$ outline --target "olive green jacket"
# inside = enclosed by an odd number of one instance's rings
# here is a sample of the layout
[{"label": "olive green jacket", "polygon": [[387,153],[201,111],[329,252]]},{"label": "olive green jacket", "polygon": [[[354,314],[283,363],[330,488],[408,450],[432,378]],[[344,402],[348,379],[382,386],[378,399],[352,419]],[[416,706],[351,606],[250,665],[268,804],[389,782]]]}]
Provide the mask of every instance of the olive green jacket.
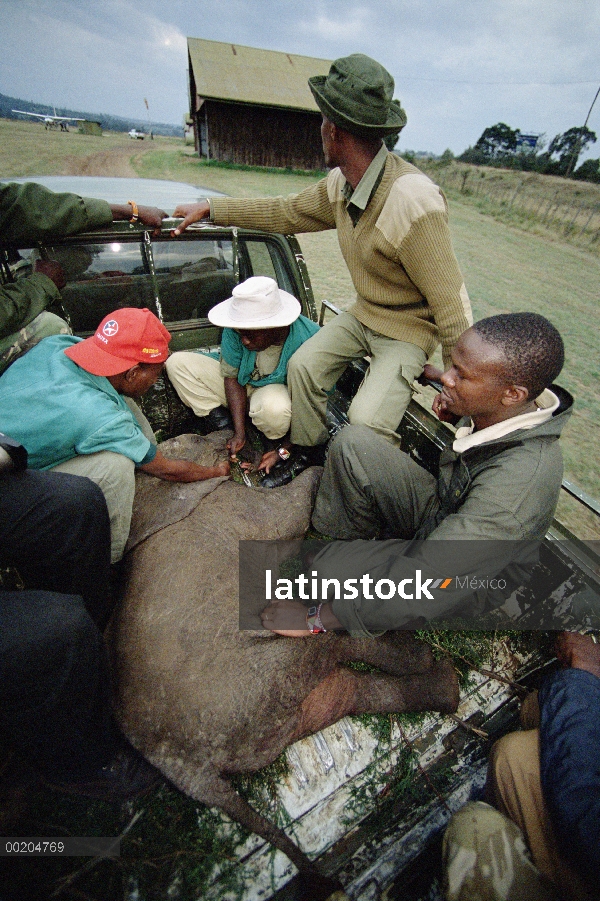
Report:
[{"label": "olive green jacket", "polygon": [[[29,247],[39,241],[46,241],[54,237],[71,235],[87,229],[109,224],[113,221],[109,204],[104,201],[81,197],[68,193],[55,193],[35,183],[17,184],[0,184],[0,248],[10,248]],[[53,301],[61,296],[51,279],[40,273],[35,273],[30,276],[11,283],[0,285],[0,339],[7,338],[29,323]]]}]

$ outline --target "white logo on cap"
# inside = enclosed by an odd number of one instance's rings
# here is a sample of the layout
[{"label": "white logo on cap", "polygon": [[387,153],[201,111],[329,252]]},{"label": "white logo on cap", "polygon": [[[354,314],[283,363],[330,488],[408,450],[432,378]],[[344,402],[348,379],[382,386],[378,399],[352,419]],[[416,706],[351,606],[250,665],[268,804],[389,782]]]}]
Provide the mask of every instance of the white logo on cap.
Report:
[{"label": "white logo on cap", "polygon": [[114,320],[110,320],[104,324],[102,331],[108,337],[112,336],[118,332],[118,323]]}]

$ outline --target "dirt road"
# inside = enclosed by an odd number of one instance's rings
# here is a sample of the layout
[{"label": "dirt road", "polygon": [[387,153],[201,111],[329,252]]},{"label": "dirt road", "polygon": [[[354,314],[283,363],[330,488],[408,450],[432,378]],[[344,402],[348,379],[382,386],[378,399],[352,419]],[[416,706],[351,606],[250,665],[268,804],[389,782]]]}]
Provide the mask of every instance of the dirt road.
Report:
[{"label": "dirt road", "polygon": [[144,149],[137,149],[134,153],[132,146],[116,146],[108,150],[96,152],[83,157],[71,155],[64,158],[64,175],[73,175],[125,177],[136,177],[137,173],[131,164],[131,161],[140,157],[151,149],[151,145]]}]

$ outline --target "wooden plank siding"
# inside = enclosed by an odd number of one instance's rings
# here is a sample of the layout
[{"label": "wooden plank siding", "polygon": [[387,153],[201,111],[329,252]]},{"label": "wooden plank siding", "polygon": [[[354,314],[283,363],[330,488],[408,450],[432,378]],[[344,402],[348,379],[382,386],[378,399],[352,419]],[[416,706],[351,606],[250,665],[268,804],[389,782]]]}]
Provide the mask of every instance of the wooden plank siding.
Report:
[{"label": "wooden plank siding", "polygon": [[[325,168],[320,133],[321,115],[309,112],[262,107],[219,101],[205,100],[195,116],[196,148],[201,156],[242,165],[312,170]],[[206,138],[200,148],[200,137],[206,129]]]},{"label": "wooden plank siding", "polygon": [[190,114],[194,125],[194,141],[196,152],[203,158],[253,166],[315,170],[325,169],[320,133],[321,116],[307,84],[308,76],[324,74],[329,70],[330,61],[220,42],[188,38]]}]

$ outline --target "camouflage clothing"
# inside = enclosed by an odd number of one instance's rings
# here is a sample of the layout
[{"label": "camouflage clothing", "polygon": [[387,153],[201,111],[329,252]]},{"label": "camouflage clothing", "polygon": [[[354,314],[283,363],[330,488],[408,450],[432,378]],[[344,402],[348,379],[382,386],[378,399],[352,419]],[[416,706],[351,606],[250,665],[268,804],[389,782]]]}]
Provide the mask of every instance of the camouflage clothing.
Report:
[{"label": "camouflage clothing", "polygon": [[[536,691],[526,697],[521,708],[521,731],[508,733],[493,745],[489,760],[487,793],[497,807],[480,802],[471,802],[454,815],[444,837],[443,853],[445,874],[445,896],[448,901],[573,901],[600,901],[600,893],[595,883],[587,884],[564,855],[564,843],[557,840],[544,797],[540,777],[540,708]],[[576,799],[572,798],[569,806],[574,807]]]},{"label": "camouflage clothing", "polygon": [[558,898],[551,884],[539,871],[532,862],[523,834],[513,822],[486,803],[478,801],[469,803],[454,815],[444,836],[443,853],[445,876],[445,898],[449,901],[554,901]]}]

